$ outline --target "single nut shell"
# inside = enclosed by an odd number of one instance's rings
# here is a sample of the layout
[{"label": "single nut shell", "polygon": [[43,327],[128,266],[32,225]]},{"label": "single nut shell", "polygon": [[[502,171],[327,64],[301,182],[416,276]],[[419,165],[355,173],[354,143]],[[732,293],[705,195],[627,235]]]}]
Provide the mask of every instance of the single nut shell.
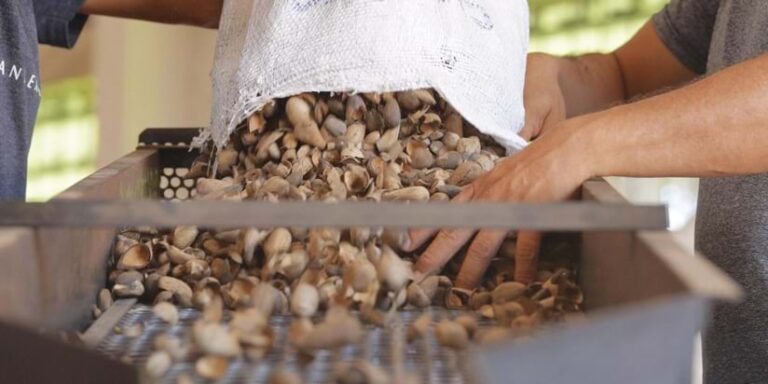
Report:
[{"label": "single nut shell", "polygon": [[454,287],[446,294],[445,299],[445,304],[446,308],[451,309],[464,309],[468,304],[471,295],[471,291],[459,288]]},{"label": "single nut shell", "polygon": [[425,293],[423,288],[419,284],[411,283],[407,289],[407,303],[417,308],[425,308],[430,306],[431,302],[431,298]]},{"label": "single nut shell", "polygon": [[318,126],[316,122],[310,120],[310,122],[299,125],[294,128],[294,134],[298,140],[305,143],[321,149],[323,149],[326,147],[327,143],[325,139],[322,135]]},{"label": "single nut shell", "polygon": [[402,118],[400,107],[398,103],[395,99],[388,99],[385,103],[383,110],[383,115],[385,124],[389,128],[393,128],[399,126]]},{"label": "single nut shell", "polygon": [[480,309],[483,305],[487,305],[492,303],[493,299],[491,293],[486,291],[476,292],[471,295],[469,302],[469,307],[474,310]]},{"label": "single nut shell", "polygon": [[144,294],[145,290],[143,283],[139,280],[133,281],[126,285],[124,284],[115,284],[112,289],[112,293],[119,298],[123,298],[138,297]]},{"label": "single nut shell", "polygon": [[292,240],[292,236],[290,232],[287,228],[275,228],[270,234],[263,243],[263,250],[268,257],[271,256],[286,252],[289,250]]},{"label": "single nut shell", "polygon": [[117,268],[120,270],[131,270],[129,269],[137,270],[145,268],[152,260],[152,248],[146,244],[136,244],[128,249],[120,258],[117,264]]},{"label": "single nut shell", "polygon": [[421,186],[411,186],[413,187],[408,187],[385,192],[382,195],[382,199],[386,201],[428,201],[430,197],[429,189]]},{"label": "single nut shell", "polygon": [[192,335],[196,346],[204,353],[213,355],[229,357],[235,357],[241,354],[241,349],[236,335],[228,330],[226,326],[218,323],[210,323],[199,321],[192,326]]},{"label": "single nut shell", "polygon": [[508,338],[512,336],[512,332],[509,328],[496,326],[490,328],[479,330],[477,335],[475,338],[476,342],[482,345],[498,343],[508,339]]},{"label": "single nut shell", "polygon": [[398,139],[400,132],[399,125],[398,127],[391,128],[384,132],[375,142],[376,147],[378,151],[383,153],[388,151],[394,147],[398,143]]},{"label": "single nut shell", "polygon": [[477,319],[474,315],[470,314],[462,314],[453,319],[454,321],[464,327],[468,334],[470,338],[473,338],[475,334],[479,327]]},{"label": "single nut shell", "polygon": [[435,162],[435,165],[441,168],[446,169],[456,169],[463,160],[461,154],[456,151],[446,151],[438,156]]},{"label": "single nut shell", "polygon": [[310,353],[318,349],[330,349],[340,347],[358,342],[363,335],[363,330],[362,325],[358,319],[348,313],[346,309],[338,307],[332,307],[326,313],[324,321],[319,324],[300,342],[299,349],[304,352]]},{"label": "single nut shell", "polygon": [[417,95],[415,91],[407,91],[403,92],[398,92],[396,97],[398,103],[401,108],[407,111],[411,112],[416,110],[421,107],[421,101]]},{"label": "single nut shell", "polygon": [[316,313],[319,305],[319,294],[317,288],[311,284],[301,283],[296,286],[291,295],[290,302],[291,311],[296,315],[302,317],[311,317]]},{"label": "single nut shell", "polygon": [[527,288],[524,284],[517,282],[506,282],[499,285],[491,292],[493,304],[502,304],[516,299],[522,296],[526,292]]},{"label": "single nut shell", "polygon": [[289,372],[282,369],[277,368],[272,371],[267,379],[267,384],[300,384],[303,382],[300,376],[293,372]]},{"label": "single nut shell", "polygon": [[416,169],[424,169],[432,167],[434,165],[435,161],[434,155],[432,153],[428,148],[417,148],[411,155],[411,165]]},{"label": "single nut shell", "polygon": [[173,325],[177,324],[179,320],[179,315],[178,310],[176,306],[170,303],[166,302],[160,302],[153,307],[154,314],[167,323]]},{"label": "single nut shell", "polygon": [[323,128],[325,129],[334,136],[338,137],[343,136],[347,133],[347,126],[345,122],[333,115],[328,115],[323,124]]},{"label": "single nut shell", "polygon": [[151,378],[156,379],[163,377],[170,368],[172,361],[171,356],[167,352],[163,351],[154,351],[147,359],[145,365],[145,369],[147,373]]},{"label": "single nut shell", "polygon": [[191,306],[193,292],[189,286],[184,282],[176,278],[168,276],[161,276],[158,281],[158,287],[163,290],[172,292],[174,296],[179,302],[179,304],[186,306]]},{"label": "single nut shell", "polygon": [[382,246],[381,256],[376,266],[379,280],[386,289],[396,292],[400,291],[413,277],[413,272],[411,267],[405,260],[401,259],[397,253],[388,246]]},{"label": "single nut shell", "polygon": [[469,336],[466,329],[460,324],[454,321],[448,320],[446,319],[439,322],[435,327],[435,336],[440,344],[446,347],[459,350],[465,349],[469,344]]},{"label": "single nut shell", "polygon": [[335,382],[341,384],[356,384],[360,383],[373,384],[385,384],[393,382],[387,373],[381,368],[365,360],[359,359],[346,362],[338,363],[334,370]]},{"label": "single nut shell", "polygon": [[406,334],[406,338],[409,343],[414,341],[425,337],[428,331],[429,327],[432,323],[433,318],[430,312],[426,312],[421,315],[413,322],[409,326]]},{"label": "single nut shell", "polygon": [[364,102],[363,98],[359,95],[352,95],[347,98],[345,112],[345,116],[348,123],[352,123],[357,121],[361,121],[365,115],[367,109]]},{"label": "single nut shell", "polygon": [[313,121],[312,118],[312,110],[310,105],[305,100],[298,96],[290,97],[286,103],[286,110],[287,118],[294,127],[297,127]]},{"label": "single nut shell", "polygon": [[523,306],[517,302],[512,301],[501,304],[493,305],[493,313],[494,317],[500,325],[509,326],[516,318],[525,314],[526,312]]},{"label": "single nut shell", "polygon": [[229,366],[229,362],[226,358],[219,356],[204,356],[195,362],[195,370],[198,375],[207,380],[219,380],[227,373]]}]

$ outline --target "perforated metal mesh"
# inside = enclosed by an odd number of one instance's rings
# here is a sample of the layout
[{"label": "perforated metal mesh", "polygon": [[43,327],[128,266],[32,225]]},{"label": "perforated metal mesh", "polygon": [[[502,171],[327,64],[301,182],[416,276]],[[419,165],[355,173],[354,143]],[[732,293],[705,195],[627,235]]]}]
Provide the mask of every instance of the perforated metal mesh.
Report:
[{"label": "perforated metal mesh", "polygon": [[[194,198],[196,194],[196,184],[197,180],[184,178],[189,171],[188,163],[183,160],[186,156],[175,158],[166,156],[162,160],[162,169],[158,186],[159,190],[159,196],[166,200],[177,201],[182,201]],[[137,148],[159,148],[162,150],[172,149],[188,151],[189,145],[184,141],[176,143],[170,142],[146,142],[140,141]],[[179,131],[169,129],[168,131],[174,134],[172,131]],[[183,164],[185,166],[177,166]]]},{"label": "perforated metal mesh", "polygon": [[163,199],[175,201],[183,201],[195,197],[196,193],[196,180],[192,179],[184,179],[185,175],[189,172],[189,168],[178,168],[164,167],[160,179],[159,188]]},{"label": "perforated metal mesh", "polygon": [[[251,361],[244,358],[232,361],[222,383],[264,383],[275,366],[282,366],[284,370],[297,372],[305,383],[322,383],[331,381],[334,367],[336,363],[357,358],[363,358],[392,373],[396,348],[402,348],[403,368],[405,372],[417,375],[423,383],[477,383],[477,376],[468,358],[471,351],[456,351],[439,346],[431,329],[426,339],[409,344],[405,340],[407,325],[418,318],[422,311],[405,311],[400,313],[401,325],[388,329],[367,325],[364,339],[358,344],[347,346],[337,351],[321,350],[310,364],[300,368],[298,356],[286,342],[286,333],[292,316],[272,316],[271,324],[277,335],[275,347],[260,361]],[[172,327],[154,315],[151,307],[139,303],[128,311],[118,323],[116,328],[127,329],[141,323],[143,332],[137,337],[128,337],[112,329],[96,349],[107,355],[142,367],[153,348],[153,340],[159,335],[163,334],[182,339],[186,337],[191,326],[201,313],[192,309],[181,309],[179,323]],[[194,374],[194,356],[188,356],[184,361],[176,363],[159,382],[175,384],[180,375],[186,375],[196,382],[206,382]],[[435,320],[460,313],[436,308],[432,310]],[[491,326],[488,321],[480,321],[480,328]]]}]

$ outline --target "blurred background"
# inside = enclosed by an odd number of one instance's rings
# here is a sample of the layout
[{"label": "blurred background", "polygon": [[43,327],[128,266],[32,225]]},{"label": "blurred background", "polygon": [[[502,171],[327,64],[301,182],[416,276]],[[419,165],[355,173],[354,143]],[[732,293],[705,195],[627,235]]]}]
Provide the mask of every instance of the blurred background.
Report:
[{"label": "blurred background", "polygon": [[[46,47],[41,48],[42,73],[44,85],[43,100],[34,136],[29,165],[28,200],[44,201],[102,166],[131,151],[135,146],[139,132],[148,127],[201,127],[209,121],[211,93],[209,77],[216,37],[215,32],[185,27],[155,25],[149,23],[92,17],[76,48],[68,51]],[[563,55],[612,50],[627,40],[654,13],[662,8],[667,0],[530,0],[532,36],[531,50]],[[634,203],[669,203],[671,229],[677,232],[684,244],[692,248],[692,224],[696,203],[696,179],[631,179],[615,178],[610,181]]]}]

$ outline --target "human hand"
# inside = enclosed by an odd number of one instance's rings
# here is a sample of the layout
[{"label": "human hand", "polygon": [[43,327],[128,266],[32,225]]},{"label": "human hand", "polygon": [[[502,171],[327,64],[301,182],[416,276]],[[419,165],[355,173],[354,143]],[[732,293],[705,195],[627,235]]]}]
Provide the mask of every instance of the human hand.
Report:
[{"label": "human hand", "polygon": [[525,123],[520,135],[528,141],[536,138],[553,126],[566,118],[566,109],[564,95],[559,83],[560,71],[559,66],[562,58],[540,53],[528,54],[526,76],[524,90],[524,104],[526,112]]},{"label": "human hand", "polygon": [[[534,53],[528,55],[524,97],[526,113],[525,123],[520,135],[527,140],[535,139],[550,128],[566,118],[565,100],[559,82],[561,58],[545,54]],[[471,288],[478,283],[490,260],[497,252],[506,234],[504,230],[486,230],[479,233],[469,250],[457,282],[460,287]],[[422,272],[430,272],[443,266],[472,236],[473,231],[463,231],[449,230],[442,231],[420,259],[416,268]],[[517,236],[515,256],[516,260],[515,280],[528,283],[536,277],[538,255],[542,236],[540,232],[520,231]],[[512,171],[518,160],[507,159],[489,174],[469,186],[452,201],[461,202],[487,198],[504,200],[504,192],[495,185],[505,172]],[[435,231],[412,231],[412,248],[419,248]],[[507,198],[514,200],[516,195],[508,195]],[[493,192],[489,189],[500,189]]]},{"label": "human hand", "polygon": [[[500,162],[495,168],[466,187],[451,201],[458,202],[486,201],[535,203],[563,200],[572,195],[584,181],[591,177],[590,160],[586,158],[587,152],[576,134],[583,118],[559,124],[524,150]],[[458,287],[472,289],[479,283],[492,258],[496,254],[506,235],[505,230],[480,230],[472,241],[456,281]],[[448,229],[440,231],[417,262],[416,271],[425,274],[433,273],[441,269],[472,237],[476,230]],[[538,252],[541,239],[540,235],[534,232],[520,231],[517,238],[515,280],[526,283],[533,281],[536,277]],[[410,230],[411,242],[406,251],[413,251],[429,240],[436,231],[428,229]]]}]

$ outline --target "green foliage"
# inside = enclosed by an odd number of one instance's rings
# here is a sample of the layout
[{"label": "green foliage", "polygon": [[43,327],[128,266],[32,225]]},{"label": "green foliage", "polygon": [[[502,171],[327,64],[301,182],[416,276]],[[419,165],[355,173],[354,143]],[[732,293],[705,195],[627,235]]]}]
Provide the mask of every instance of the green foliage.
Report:
[{"label": "green foliage", "polygon": [[629,39],[650,16],[662,8],[667,0],[530,0],[531,18],[531,50],[561,55],[589,52],[606,52],[616,48]]}]

